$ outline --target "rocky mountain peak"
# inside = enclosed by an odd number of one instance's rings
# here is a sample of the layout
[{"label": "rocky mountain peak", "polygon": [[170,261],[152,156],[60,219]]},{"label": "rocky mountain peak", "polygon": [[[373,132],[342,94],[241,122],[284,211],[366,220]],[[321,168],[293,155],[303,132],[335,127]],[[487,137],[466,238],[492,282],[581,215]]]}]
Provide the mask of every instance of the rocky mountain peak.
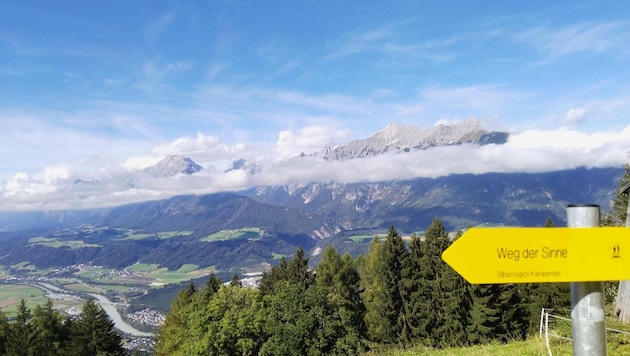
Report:
[{"label": "rocky mountain peak", "polygon": [[193,160],[180,154],[176,154],[168,156],[153,166],[144,169],[144,172],[155,177],[168,177],[180,174],[191,175],[202,170],[204,168],[193,161]]},{"label": "rocky mountain peak", "polygon": [[257,162],[249,161],[245,159],[239,159],[237,160],[232,162],[231,166],[225,171],[228,172],[238,170],[242,170],[249,174],[255,174],[260,172],[260,167],[258,163]]},{"label": "rocky mountain peak", "polygon": [[355,140],[343,145],[329,146],[311,155],[329,160],[340,160],[378,155],[387,152],[402,152],[417,149],[426,149],[431,147],[453,145],[468,143],[484,144],[491,143],[505,143],[507,139],[507,133],[486,131],[481,128],[481,124],[477,119],[471,118],[461,123],[452,125],[439,124],[427,129],[420,129],[413,126],[406,126],[394,123],[390,124],[383,129],[367,139]]}]

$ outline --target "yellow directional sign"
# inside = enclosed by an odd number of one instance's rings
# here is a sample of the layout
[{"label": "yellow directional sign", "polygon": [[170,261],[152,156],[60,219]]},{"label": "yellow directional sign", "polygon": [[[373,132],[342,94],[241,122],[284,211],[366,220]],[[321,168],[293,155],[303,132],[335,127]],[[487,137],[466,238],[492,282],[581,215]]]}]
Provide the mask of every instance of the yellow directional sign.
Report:
[{"label": "yellow directional sign", "polygon": [[630,279],[630,229],[625,227],[595,227],[591,228],[471,228],[442,253],[442,259],[469,282],[476,284],[547,282],[573,282],[623,280]]}]

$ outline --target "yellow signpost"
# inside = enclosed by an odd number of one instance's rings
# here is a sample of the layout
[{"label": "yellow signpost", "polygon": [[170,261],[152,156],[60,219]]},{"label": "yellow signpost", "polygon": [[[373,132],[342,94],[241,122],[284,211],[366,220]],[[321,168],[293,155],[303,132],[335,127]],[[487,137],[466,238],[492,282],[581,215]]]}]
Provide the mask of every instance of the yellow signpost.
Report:
[{"label": "yellow signpost", "polygon": [[551,282],[577,282],[619,280],[630,279],[630,229],[623,227],[590,227],[586,228],[471,228],[442,253],[442,259],[469,282],[476,284]]}]

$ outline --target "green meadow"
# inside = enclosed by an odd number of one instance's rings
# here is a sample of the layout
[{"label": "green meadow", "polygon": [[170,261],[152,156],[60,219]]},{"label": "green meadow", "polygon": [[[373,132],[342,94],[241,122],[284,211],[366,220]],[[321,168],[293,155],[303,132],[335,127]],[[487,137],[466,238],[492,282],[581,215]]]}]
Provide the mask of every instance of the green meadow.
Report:
[{"label": "green meadow", "polygon": [[246,239],[255,238],[259,238],[261,235],[261,228],[243,228],[245,229],[226,230],[222,230],[216,233],[209,235],[205,237],[201,238],[201,241],[221,241],[233,239],[248,238]]}]

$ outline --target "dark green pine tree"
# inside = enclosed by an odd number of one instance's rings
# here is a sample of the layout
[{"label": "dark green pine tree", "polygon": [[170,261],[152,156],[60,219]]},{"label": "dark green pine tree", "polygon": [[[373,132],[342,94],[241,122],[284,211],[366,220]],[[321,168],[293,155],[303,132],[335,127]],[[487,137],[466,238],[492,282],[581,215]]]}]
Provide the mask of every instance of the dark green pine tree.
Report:
[{"label": "dark green pine tree", "polygon": [[439,285],[442,292],[444,303],[444,316],[445,314],[444,326],[442,330],[443,340],[441,344],[444,346],[456,347],[469,345],[468,334],[467,328],[471,323],[471,311],[473,307],[474,300],[472,292],[472,286],[460,275],[442,261],[444,270],[442,276],[439,280]]},{"label": "dark green pine tree", "polygon": [[242,287],[242,283],[240,279],[240,278],[237,273],[234,273],[230,282],[230,286],[238,287]]},{"label": "dark green pine tree", "polygon": [[544,227],[554,227],[554,225],[553,221],[551,217],[547,217],[547,219],[545,223]]},{"label": "dark green pine tree", "polygon": [[[438,257],[435,261],[436,277],[436,283],[438,295],[435,305],[443,308],[438,310],[441,315],[437,316],[439,328],[433,338],[436,343],[440,346],[464,346],[469,344],[467,328],[471,323],[471,310],[473,306],[473,297],[471,285],[441,259],[442,252],[450,246],[451,241],[441,220],[437,218],[432,221],[431,225],[427,230],[427,242],[431,242],[435,245],[433,248]],[[459,232],[455,238],[462,236]]]},{"label": "dark green pine tree", "polygon": [[502,284],[498,286],[500,290],[498,301],[498,306],[501,311],[500,318],[493,331],[496,339],[502,342],[507,342],[513,340],[523,340],[527,336],[529,329],[529,311],[524,303],[525,299],[523,295],[526,289],[524,285],[516,284]]},{"label": "dark green pine tree", "polygon": [[307,289],[310,285],[314,283],[315,279],[313,272],[308,269],[308,260],[303,249],[298,247],[291,260],[287,262],[284,257],[280,261],[279,265],[273,267],[269,273],[264,272],[258,286],[259,290],[265,295],[274,293],[275,286],[278,282],[285,281],[297,284],[303,289]]},{"label": "dark green pine tree", "polygon": [[428,336],[422,326],[428,312],[425,308],[427,306],[421,298],[427,293],[423,293],[423,273],[422,269],[423,253],[422,241],[418,235],[413,234],[409,245],[409,256],[401,272],[402,277],[401,286],[401,294],[403,297],[406,322],[401,334],[401,339],[413,342],[419,339],[426,339]]},{"label": "dark green pine tree", "polygon": [[366,258],[365,275],[369,274],[366,278],[366,286],[365,301],[367,310],[366,315],[366,322],[369,337],[375,341],[387,343],[406,343],[406,340],[401,339],[405,325],[405,318],[402,279],[402,271],[409,254],[401,235],[391,225],[386,240],[381,244],[376,240],[371,243],[375,246]]},{"label": "dark green pine tree", "polygon": [[93,299],[89,299],[83,306],[81,313],[77,319],[72,325],[71,336],[66,355],[80,356],[97,355],[126,355],[125,349],[122,346],[122,338],[114,328],[114,324],[106,313]]},{"label": "dark green pine tree", "polygon": [[220,289],[223,284],[221,279],[214,274],[214,272],[211,272],[205,285],[198,291],[203,294],[202,303],[207,304],[215,293]]},{"label": "dark green pine tree", "polygon": [[308,266],[309,260],[306,256],[304,251],[301,247],[296,250],[292,259],[288,262],[286,267],[287,281],[298,284],[299,285],[306,289],[315,282],[315,278],[314,273],[310,271]]},{"label": "dark green pine tree", "polygon": [[63,315],[58,311],[53,308],[53,303],[49,298],[43,306],[37,305],[34,310],[32,321],[35,328],[36,334],[34,345],[36,355],[48,355],[52,356],[65,354],[65,349],[66,345],[69,341],[70,335],[69,323],[65,323]]},{"label": "dark green pine tree", "polygon": [[7,318],[5,314],[1,309],[0,311],[0,355],[1,355],[5,354],[7,337],[8,327],[8,323]]},{"label": "dark green pine tree", "polygon": [[10,323],[7,331],[6,354],[9,356],[29,356],[35,354],[35,330],[31,322],[32,317],[31,310],[27,307],[24,299],[22,299],[18,305],[15,320],[11,323]]},{"label": "dark green pine tree", "polygon": [[421,289],[421,298],[422,308],[427,312],[422,318],[422,323],[421,327],[427,338],[428,343],[433,346],[442,346],[446,344],[444,341],[448,335],[443,335],[446,329],[446,302],[443,287],[442,279],[444,274],[445,266],[441,258],[441,254],[450,243],[446,234],[445,227],[440,219],[435,218],[425,233],[425,240],[423,244],[421,267],[422,284]]},{"label": "dark green pine tree", "polygon": [[347,254],[341,257],[333,247],[327,247],[316,269],[315,286],[323,291],[334,310],[334,314],[339,318],[338,339],[335,349],[337,353],[346,354],[355,354],[362,349],[362,340],[365,335],[365,325],[363,320],[365,309],[360,294],[360,278],[353,259]]},{"label": "dark green pine tree", "polygon": [[479,284],[472,287],[473,297],[473,304],[470,313],[470,323],[467,328],[468,334],[468,342],[472,344],[487,343],[491,341],[495,338],[494,331],[501,318],[501,311],[496,304],[500,293],[497,284]]}]

